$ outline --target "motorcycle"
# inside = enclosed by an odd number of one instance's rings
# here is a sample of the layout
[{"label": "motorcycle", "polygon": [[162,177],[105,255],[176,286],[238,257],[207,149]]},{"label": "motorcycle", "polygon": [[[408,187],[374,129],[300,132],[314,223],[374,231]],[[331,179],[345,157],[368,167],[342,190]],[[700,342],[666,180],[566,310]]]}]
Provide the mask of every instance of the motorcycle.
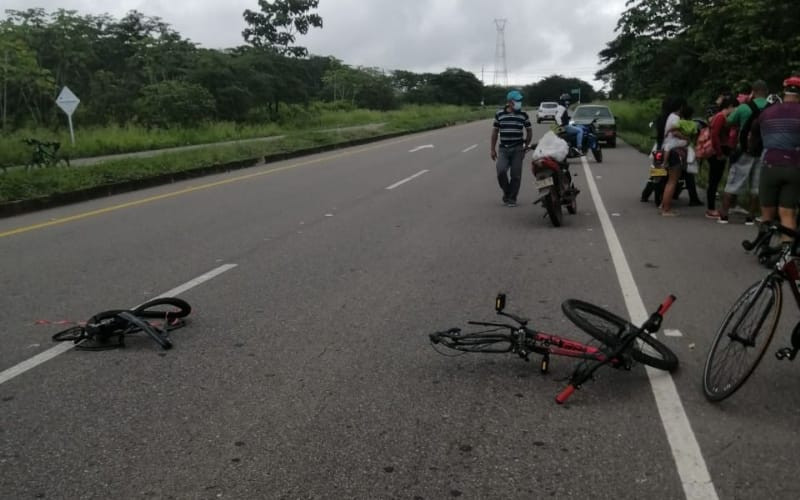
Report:
[{"label": "motorcycle", "polygon": [[591,149],[594,158],[597,163],[602,163],[603,159],[602,149],[598,140],[597,126],[596,128],[597,119],[594,119],[590,124],[577,124],[571,123],[572,126],[583,128],[583,136],[581,145],[575,144],[578,138],[574,135],[570,135],[562,128],[559,135],[562,139],[566,140],[571,147],[568,157],[571,158],[582,156]]},{"label": "motorcycle", "polygon": [[573,215],[577,213],[576,198],[580,191],[575,186],[572,179],[572,175],[569,170],[569,164],[566,160],[559,162],[549,156],[532,161],[532,170],[535,180],[535,186],[541,196],[533,204],[541,203],[546,210],[551,222],[554,227],[561,227],[563,220],[562,206],[566,207],[568,213]]}]

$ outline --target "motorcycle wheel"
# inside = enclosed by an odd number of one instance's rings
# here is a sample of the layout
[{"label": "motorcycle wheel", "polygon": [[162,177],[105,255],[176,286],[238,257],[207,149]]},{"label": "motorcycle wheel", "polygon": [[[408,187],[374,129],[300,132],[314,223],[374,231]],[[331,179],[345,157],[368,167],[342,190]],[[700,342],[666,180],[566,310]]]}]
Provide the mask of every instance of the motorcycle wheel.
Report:
[{"label": "motorcycle wheel", "polygon": [[601,149],[599,142],[596,146],[596,148],[592,149],[592,152],[596,162],[598,163],[602,163],[603,159],[602,149]]},{"label": "motorcycle wheel", "polygon": [[560,227],[562,224],[562,212],[560,203],[560,199],[557,190],[554,186],[548,195],[547,194],[543,201],[551,222],[554,227]]},{"label": "motorcycle wheel", "polygon": [[570,215],[574,215],[577,213],[577,209],[576,194],[573,192],[571,195],[572,199],[571,200],[566,206],[567,210]]}]

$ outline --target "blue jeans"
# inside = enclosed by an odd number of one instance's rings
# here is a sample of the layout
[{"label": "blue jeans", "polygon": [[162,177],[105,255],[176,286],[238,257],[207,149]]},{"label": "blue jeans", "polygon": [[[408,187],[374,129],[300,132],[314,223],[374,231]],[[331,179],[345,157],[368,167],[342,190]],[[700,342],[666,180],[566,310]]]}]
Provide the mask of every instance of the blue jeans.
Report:
[{"label": "blue jeans", "polygon": [[569,136],[576,136],[576,148],[582,151],[583,147],[583,139],[584,131],[583,127],[570,125],[566,125],[565,129]]}]

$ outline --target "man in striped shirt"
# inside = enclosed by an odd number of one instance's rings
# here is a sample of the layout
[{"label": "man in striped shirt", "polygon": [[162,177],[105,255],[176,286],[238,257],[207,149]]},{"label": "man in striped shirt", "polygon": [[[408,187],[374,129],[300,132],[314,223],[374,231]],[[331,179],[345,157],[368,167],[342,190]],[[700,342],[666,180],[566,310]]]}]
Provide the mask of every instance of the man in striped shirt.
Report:
[{"label": "man in striped shirt", "polygon": [[[496,162],[497,179],[503,192],[503,202],[506,206],[515,207],[521,183],[522,169],[522,163],[526,147],[530,144],[532,136],[532,126],[528,114],[522,110],[523,95],[518,90],[512,90],[507,95],[507,104],[505,108],[498,111],[495,116],[491,138],[491,159]],[[499,149],[497,147],[499,137]]]}]

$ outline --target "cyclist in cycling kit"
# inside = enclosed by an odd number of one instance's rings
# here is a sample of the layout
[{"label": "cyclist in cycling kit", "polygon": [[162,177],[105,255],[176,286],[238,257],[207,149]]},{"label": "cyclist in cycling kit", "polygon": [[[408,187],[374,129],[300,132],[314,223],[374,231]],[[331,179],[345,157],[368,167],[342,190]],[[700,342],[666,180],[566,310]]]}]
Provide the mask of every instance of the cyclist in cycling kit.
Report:
[{"label": "cyclist in cycling kit", "polygon": [[800,196],[800,76],[791,76],[783,82],[784,98],[782,103],[776,104],[763,111],[752,126],[752,137],[760,137],[764,149],[761,157],[763,166],[759,189],[763,223],[774,220],[778,215],[781,225],[796,230],[796,210]]}]

